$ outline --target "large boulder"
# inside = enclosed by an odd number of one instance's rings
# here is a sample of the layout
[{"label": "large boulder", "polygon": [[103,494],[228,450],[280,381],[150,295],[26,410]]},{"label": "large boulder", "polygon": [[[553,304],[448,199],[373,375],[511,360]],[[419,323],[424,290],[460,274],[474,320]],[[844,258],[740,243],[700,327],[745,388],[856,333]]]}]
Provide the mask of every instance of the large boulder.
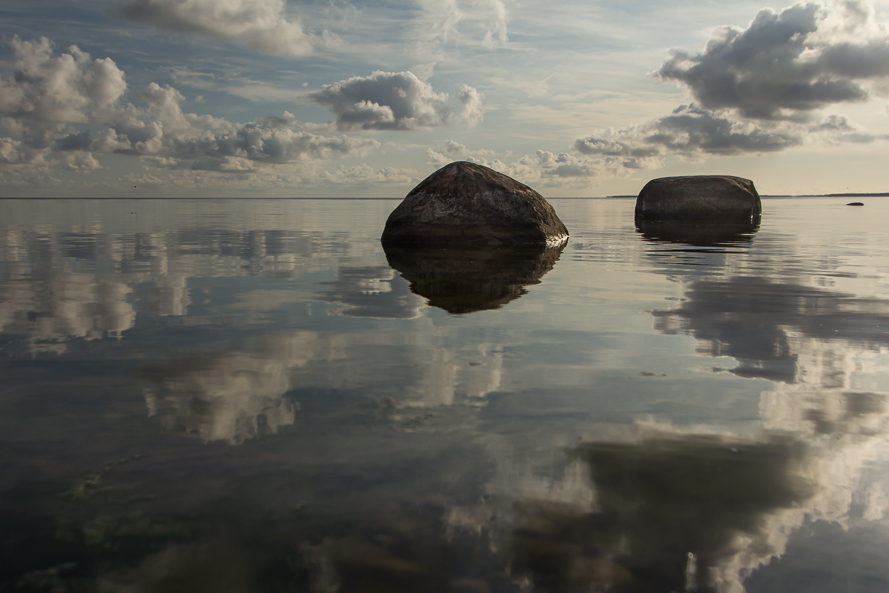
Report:
[{"label": "large boulder", "polygon": [[389,216],[381,238],[383,244],[412,244],[447,247],[486,247],[531,245],[552,246],[565,244],[569,233],[550,204],[533,189],[509,177],[484,166],[467,162],[454,162],[438,170],[415,187]]},{"label": "large boulder", "polygon": [[637,198],[635,210],[636,221],[652,221],[681,220],[687,222],[732,224],[733,223],[750,224],[758,221],[761,214],[761,200],[751,180],[732,176],[720,175],[667,177],[649,181],[640,192]]}]

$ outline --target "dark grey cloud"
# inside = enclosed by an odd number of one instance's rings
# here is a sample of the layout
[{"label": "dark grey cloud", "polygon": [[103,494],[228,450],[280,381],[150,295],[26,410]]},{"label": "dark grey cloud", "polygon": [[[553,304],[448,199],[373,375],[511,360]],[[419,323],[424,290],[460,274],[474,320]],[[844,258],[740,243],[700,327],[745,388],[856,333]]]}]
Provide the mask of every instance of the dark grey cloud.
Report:
[{"label": "dark grey cloud", "polygon": [[[884,31],[876,38],[868,27],[872,16],[863,2],[848,1],[838,6],[826,7],[816,3],[797,4],[778,13],[770,9],[761,10],[746,29],[727,27],[718,29],[703,53],[694,55],[677,49],[655,74],[662,80],[679,82],[687,86],[698,103],[706,109],[737,109],[743,117],[766,120],[803,118],[810,112],[832,104],[865,101],[869,92],[863,84],[869,80],[889,76],[889,39]],[[861,40],[849,40],[850,36]]]},{"label": "dark grey cloud", "polygon": [[427,129],[459,123],[475,124],[480,120],[482,113],[482,97],[476,89],[463,85],[457,97],[463,105],[463,110],[459,115],[450,104],[446,93],[436,93],[430,84],[421,80],[414,74],[408,71],[398,73],[377,71],[366,77],[355,77],[324,86],[319,90],[309,93],[309,98],[333,111],[336,116],[337,127],[341,130],[404,130]]},{"label": "dark grey cloud", "polygon": [[678,107],[671,115],[661,118],[643,139],[645,143],[662,147],[671,152],[722,154],[726,155],[755,152],[770,152],[779,151],[800,144],[802,139],[798,134],[778,129],[769,129],[753,124],[743,124],[728,117],[705,110],[693,105]]},{"label": "dark grey cloud", "polygon": [[814,111],[838,103],[863,101],[869,98],[868,84],[889,76],[889,35],[876,23],[872,7],[859,0],[849,0],[828,5],[815,3],[797,4],[778,13],[770,9],[761,10],[746,29],[727,27],[718,28],[703,53],[694,55],[677,49],[654,75],[662,80],[680,82],[688,87],[696,102],[677,107],[671,114],[637,126],[595,134],[576,140],[572,148],[583,155],[620,161],[625,168],[659,167],[668,153],[694,159],[704,155],[758,154],[782,151],[810,141],[835,144],[845,142],[863,144],[885,139],[886,135],[875,135],[857,129],[843,116],[829,114],[816,123]]},{"label": "dark grey cloud", "polygon": [[734,155],[748,153],[776,152],[801,144],[807,129],[799,126],[785,123],[778,124],[741,121],[725,112],[712,112],[693,104],[680,106],[669,115],[640,126],[599,135],[594,135],[576,140],[572,148],[583,155],[619,159],[625,168],[640,168],[660,164],[660,158],[670,153],[691,157],[702,154],[721,155]]},{"label": "dark grey cloud", "polygon": [[65,151],[89,150],[93,141],[90,131],[89,130],[79,133],[72,133],[57,140],[56,145],[56,150]]}]

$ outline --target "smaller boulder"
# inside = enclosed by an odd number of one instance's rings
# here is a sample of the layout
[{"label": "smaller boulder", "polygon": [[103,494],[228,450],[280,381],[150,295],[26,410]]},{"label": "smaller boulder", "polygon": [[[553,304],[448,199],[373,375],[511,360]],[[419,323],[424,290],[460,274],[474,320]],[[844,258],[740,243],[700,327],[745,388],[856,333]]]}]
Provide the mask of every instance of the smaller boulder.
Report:
[{"label": "smaller boulder", "polygon": [[637,198],[635,210],[636,221],[654,221],[677,220],[705,223],[756,223],[761,215],[761,200],[751,180],[732,176],[720,175],[666,177],[649,181],[640,192]]},{"label": "smaller boulder", "polygon": [[541,195],[529,187],[492,169],[470,162],[454,162],[443,167],[428,177],[414,188],[388,217],[381,239],[383,245],[412,244],[432,247],[483,248],[506,246],[552,246],[564,244],[568,237],[568,231],[551,206]]}]

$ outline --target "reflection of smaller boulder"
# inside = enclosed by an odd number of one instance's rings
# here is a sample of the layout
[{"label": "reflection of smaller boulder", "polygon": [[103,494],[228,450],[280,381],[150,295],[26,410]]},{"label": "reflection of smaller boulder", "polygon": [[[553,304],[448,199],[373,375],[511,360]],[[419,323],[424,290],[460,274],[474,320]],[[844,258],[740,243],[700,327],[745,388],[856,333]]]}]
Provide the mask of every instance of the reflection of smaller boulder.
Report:
[{"label": "reflection of smaller boulder", "polygon": [[753,236],[758,229],[758,223],[715,224],[695,223],[674,220],[656,221],[641,220],[636,219],[637,230],[647,240],[654,241],[687,244],[695,246],[711,246],[723,244],[749,244]]},{"label": "reflection of smaller boulder", "polygon": [[539,283],[542,277],[551,270],[559,258],[564,246],[545,248],[504,248],[492,250],[446,249],[420,248],[413,246],[386,245],[385,250],[390,266],[399,271],[405,279],[409,281],[412,292],[428,299],[428,304],[445,310],[453,314],[462,314],[485,310],[496,309],[526,294],[525,286]]},{"label": "reflection of smaller boulder", "polygon": [[700,176],[665,177],[649,181],[638,194],[635,210],[635,220],[677,220],[687,222],[751,223],[757,221],[761,214],[761,201],[752,181],[738,177],[723,175],[706,175]]}]

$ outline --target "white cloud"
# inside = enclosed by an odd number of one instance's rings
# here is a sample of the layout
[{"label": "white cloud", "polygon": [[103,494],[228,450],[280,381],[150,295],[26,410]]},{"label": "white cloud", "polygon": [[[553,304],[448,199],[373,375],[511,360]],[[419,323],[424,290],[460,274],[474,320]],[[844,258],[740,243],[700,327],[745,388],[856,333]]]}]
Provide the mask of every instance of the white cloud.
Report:
[{"label": "white cloud", "polygon": [[[89,171],[101,167],[92,153],[115,153],[160,159],[167,167],[190,168],[203,171],[250,172],[260,164],[286,164],[363,153],[380,145],[375,140],[321,135],[312,132],[295,117],[286,112],[280,117],[265,117],[243,125],[212,116],[183,112],[184,97],[173,87],[149,83],[137,97],[145,107],[121,103],[126,87],[124,74],[109,58],[93,60],[74,45],[57,57],[52,56],[52,44],[46,37],[34,42],[13,38],[15,60],[11,76],[0,72],[0,112],[7,114],[0,122],[0,165],[21,165],[44,166],[48,159],[56,158],[66,170]],[[95,133],[74,126],[83,124],[108,126]]]},{"label": "white cloud", "polygon": [[480,122],[483,116],[483,110],[482,106],[483,100],[483,95],[474,88],[464,84],[462,85],[458,97],[463,105],[462,117],[468,126],[475,126]]},{"label": "white cloud", "polygon": [[474,43],[489,49],[505,45],[508,41],[508,29],[509,15],[504,0],[418,0],[424,12],[423,17],[419,20],[421,33],[427,38],[439,43],[455,42]]},{"label": "white cloud", "polygon": [[0,164],[13,165],[28,163],[42,162],[45,154],[45,151],[32,148],[25,145],[20,141],[13,139],[4,137],[0,137]]},{"label": "white cloud", "polygon": [[306,33],[298,19],[287,19],[284,0],[133,0],[120,6],[119,11],[124,17],[135,22],[150,24],[160,29],[181,33],[201,35],[218,41],[241,43],[256,51],[263,53],[302,56],[312,53],[314,46],[324,41]]},{"label": "white cloud", "polygon": [[479,149],[473,150],[468,148],[464,145],[452,140],[445,141],[445,152],[449,155],[455,157],[484,158],[492,156],[496,154],[493,150],[485,149]]},{"label": "white cloud", "polygon": [[52,42],[45,37],[35,41],[24,41],[15,36],[11,43],[15,53],[13,77],[0,76],[0,112],[38,122],[85,123],[101,116],[101,112],[115,104],[127,89],[124,74],[110,58],[90,60],[90,56],[73,45],[66,52],[56,57],[52,57]]},{"label": "white cloud", "polygon": [[365,164],[349,167],[341,166],[334,169],[324,169],[319,176],[326,181],[332,182],[338,185],[348,185],[363,186],[384,184],[391,185],[401,185],[414,183],[418,181],[413,171],[391,167],[375,168]]},{"label": "white cloud", "polygon": [[542,176],[557,177],[593,177],[601,174],[604,161],[600,159],[579,158],[567,153],[554,154],[548,151],[538,150],[537,155],[537,161],[542,170]]},{"label": "white cloud", "polygon": [[140,96],[149,103],[148,113],[155,118],[147,120],[128,118],[113,126],[114,136],[102,138],[103,145],[116,144],[115,152],[129,154],[176,158],[182,167],[188,165],[200,170],[243,171],[255,168],[245,162],[280,164],[327,158],[332,155],[360,154],[379,145],[376,141],[368,139],[355,139],[344,136],[322,136],[303,130],[299,120],[287,112],[281,117],[268,117],[246,124],[236,124],[218,118],[183,113],[180,104],[182,97],[175,89],[151,83]]},{"label": "white cloud", "polygon": [[479,122],[483,112],[481,94],[475,89],[466,85],[462,86],[458,97],[463,105],[463,112],[458,116],[449,103],[447,93],[436,93],[430,84],[421,80],[410,71],[397,73],[377,71],[366,77],[356,77],[323,86],[320,90],[308,93],[308,97],[320,104],[329,108],[335,113],[337,126],[341,130],[408,130],[427,129],[460,123],[472,126]]},{"label": "white cloud", "polygon": [[429,159],[427,163],[438,169],[454,161],[453,159],[430,148],[426,152]]}]

